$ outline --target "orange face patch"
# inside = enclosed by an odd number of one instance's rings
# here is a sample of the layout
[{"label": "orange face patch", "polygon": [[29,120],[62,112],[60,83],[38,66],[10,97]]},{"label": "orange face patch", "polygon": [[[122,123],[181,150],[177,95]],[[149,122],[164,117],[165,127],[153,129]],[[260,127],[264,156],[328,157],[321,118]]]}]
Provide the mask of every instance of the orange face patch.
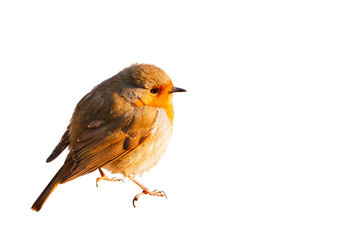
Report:
[{"label": "orange face patch", "polygon": [[158,90],[156,94],[151,93],[150,91],[142,96],[142,99],[135,102],[134,103],[136,107],[145,106],[149,106],[158,108],[162,108],[165,110],[168,117],[171,122],[172,123],[173,123],[174,113],[172,99],[172,93],[170,92],[173,86],[174,85],[170,82],[169,84],[157,87]]}]

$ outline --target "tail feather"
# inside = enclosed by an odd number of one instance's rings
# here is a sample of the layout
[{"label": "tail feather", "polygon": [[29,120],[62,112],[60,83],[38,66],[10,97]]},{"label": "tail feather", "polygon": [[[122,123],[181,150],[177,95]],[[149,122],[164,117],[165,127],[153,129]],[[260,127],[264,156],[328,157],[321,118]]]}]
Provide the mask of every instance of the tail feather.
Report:
[{"label": "tail feather", "polygon": [[71,170],[72,166],[72,162],[70,161],[65,161],[64,165],[62,166],[40,195],[37,199],[33,204],[31,208],[32,210],[36,211],[40,211],[40,210],[50,195],[58,185],[61,181],[64,176]]}]

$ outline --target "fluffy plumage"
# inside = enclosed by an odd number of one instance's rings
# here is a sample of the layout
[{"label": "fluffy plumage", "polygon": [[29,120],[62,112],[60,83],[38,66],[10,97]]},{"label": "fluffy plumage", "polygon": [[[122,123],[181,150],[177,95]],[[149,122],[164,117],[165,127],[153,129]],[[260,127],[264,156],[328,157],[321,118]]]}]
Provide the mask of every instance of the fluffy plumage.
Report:
[{"label": "fluffy plumage", "polygon": [[69,126],[58,144],[47,160],[49,162],[55,159],[68,146],[69,152],[64,164],[32,206],[32,210],[39,211],[48,197],[59,183],[64,183],[101,168],[105,168],[113,173],[120,173],[132,179],[137,175],[149,170],[157,163],[163,154],[170,140],[174,115],[172,101],[172,92],[185,90],[174,88],[170,79],[162,69],[150,64],[134,64],[111,78],[102,82],[80,100],[75,109]]}]

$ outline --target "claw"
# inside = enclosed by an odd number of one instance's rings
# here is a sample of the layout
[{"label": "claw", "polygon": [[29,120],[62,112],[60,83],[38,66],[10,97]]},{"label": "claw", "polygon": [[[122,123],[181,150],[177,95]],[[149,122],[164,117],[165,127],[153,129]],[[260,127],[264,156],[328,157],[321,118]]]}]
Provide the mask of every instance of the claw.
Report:
[{"label": "claw", "polygon": [[136,208],[135,203],[135,201],[138,201],[139,197],[144,194],[145,194],[144,191],[140,193],[135,196],[132,202],[133,203],[133,207]]},{"label": "claw", "polygon": [[155,190],[151,192],[153,193],[149,195],[164,197],[167,199],[168,199],[165,192],[164,191],[160,191],[156,189]]}]

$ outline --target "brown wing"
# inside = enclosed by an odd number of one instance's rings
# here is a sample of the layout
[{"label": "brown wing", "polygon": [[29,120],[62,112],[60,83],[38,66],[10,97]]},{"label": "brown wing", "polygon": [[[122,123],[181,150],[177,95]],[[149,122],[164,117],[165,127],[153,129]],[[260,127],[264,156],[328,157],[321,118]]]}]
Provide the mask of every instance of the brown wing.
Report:
[{"label": "brown wing", "polygon": [[74,161],[73,169],[62,179],[61,183],[67,182],[85,174],[89,173],[96,170],[115,160],[121,159],[125,155],[131,152],[138,146],[150,138],[154,130],[153,126],[157,115],[157,110],[153,108],[142,107],[140,108],[136,108],[133,112],[124,114],[121,116],[108,122],[97,120],[94,121],[89,124],[87,129],[82,133],[73,146],[66,161]]}]

